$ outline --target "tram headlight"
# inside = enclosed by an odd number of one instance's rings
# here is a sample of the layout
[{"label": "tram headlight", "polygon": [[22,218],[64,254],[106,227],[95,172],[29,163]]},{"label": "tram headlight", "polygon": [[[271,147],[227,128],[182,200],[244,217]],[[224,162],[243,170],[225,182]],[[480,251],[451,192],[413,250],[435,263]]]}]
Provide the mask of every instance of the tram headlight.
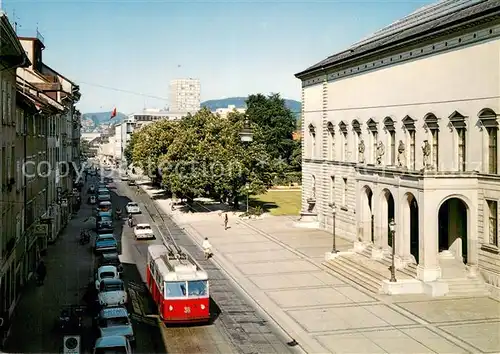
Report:
[{"label": "tram headlight", "polygon": [[171,304],[169,307],[169,311],[173,311],[173,307]]},{"label": "tram headlight", "polygon": [[205,305],[201,304],[201,306],[200,306],[202,310],[205,310]]}]

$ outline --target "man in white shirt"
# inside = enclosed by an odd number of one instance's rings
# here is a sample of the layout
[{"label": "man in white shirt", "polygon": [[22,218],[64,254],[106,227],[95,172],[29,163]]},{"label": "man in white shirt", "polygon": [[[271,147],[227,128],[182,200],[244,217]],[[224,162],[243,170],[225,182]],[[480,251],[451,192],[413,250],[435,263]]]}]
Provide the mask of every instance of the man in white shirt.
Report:
[{"label": "man in white shirt", "polygon": [[205,238],[202,244],[202,247],[205,255],[205,259],[209,259],[212,254],[211,249],[212,246],[208,240],[208,238]]}]

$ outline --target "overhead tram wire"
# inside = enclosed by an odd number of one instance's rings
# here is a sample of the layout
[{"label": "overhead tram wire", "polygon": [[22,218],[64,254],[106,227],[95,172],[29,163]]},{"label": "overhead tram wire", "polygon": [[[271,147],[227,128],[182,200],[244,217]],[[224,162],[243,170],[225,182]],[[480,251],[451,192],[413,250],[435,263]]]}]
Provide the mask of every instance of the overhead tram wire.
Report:
[{"label": "overhead tram wire", "polygon": [[[425,105],[432,105],[448,103],[455,103],[468,102],[481,101],[495,99],[500,99],[500,95],[496,95],[492,96],[479,97],[432,101],[411,102],[395,104],[391,104],[368,106],[349,107],[325,109],[298,111],[291,111],[295,114],[304,113],[311,113],[332,112],[345,111],[362,110],[373,109],[388,108],[405,107]],[[135,91],[125,90],[113,87],[96,84],[87,82],[79,81],[80,84],[98,87],[112,91],[125,93],[143,97],[167,101],[169,100],[163,97],[145,94]]]}]

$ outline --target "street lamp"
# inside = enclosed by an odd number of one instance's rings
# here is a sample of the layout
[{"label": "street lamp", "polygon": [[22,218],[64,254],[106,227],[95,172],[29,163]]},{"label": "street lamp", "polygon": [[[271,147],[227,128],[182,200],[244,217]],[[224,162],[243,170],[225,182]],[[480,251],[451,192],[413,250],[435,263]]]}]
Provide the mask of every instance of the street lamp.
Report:
[{"label": "street lamp", "polygon": [[246,143],[254,141],[253,140],[253,133],[251,128],[249,119],[247,118],[245,118],[244,125],[241,131],[240,132],[240,138],[242,142],[246,142]]},{"label": "street lamp", "polygon": [[397,282],[395,274],[395,249],[396,245],[395,238],[395,230],[396,224],[393,218],[392,218],[389,223],[389,228],[392,239],[392,247],[391,268],[391,275],[390,282]]},{"label": "street lamp", "polygon": [[249,192],[250,188],[249,183],[246,183],[246,212],[248,216],[249,208]]},{"label": "street lamp", "polygon": [[332,211],[333,220],[332,233],[332,249],[331,253],[334,254],[338,252],[336,249],[336,207],[335,203],[330,203],[329,206],[331,207]]}]

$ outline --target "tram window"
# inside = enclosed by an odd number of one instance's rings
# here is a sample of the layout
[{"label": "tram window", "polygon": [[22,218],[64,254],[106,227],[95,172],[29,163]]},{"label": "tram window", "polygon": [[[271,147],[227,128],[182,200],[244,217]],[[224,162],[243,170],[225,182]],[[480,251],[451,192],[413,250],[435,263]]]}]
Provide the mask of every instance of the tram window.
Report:
[{"label": "tram window", "polygon": [[188,296],[206,296],[207,294],[207,281],[192,281],[188,282]]},{"label": "tram window", "polygon": [[185,297],[186,295],[186,282],[168,282],[166,283],[167,293],[167,297]]}]

